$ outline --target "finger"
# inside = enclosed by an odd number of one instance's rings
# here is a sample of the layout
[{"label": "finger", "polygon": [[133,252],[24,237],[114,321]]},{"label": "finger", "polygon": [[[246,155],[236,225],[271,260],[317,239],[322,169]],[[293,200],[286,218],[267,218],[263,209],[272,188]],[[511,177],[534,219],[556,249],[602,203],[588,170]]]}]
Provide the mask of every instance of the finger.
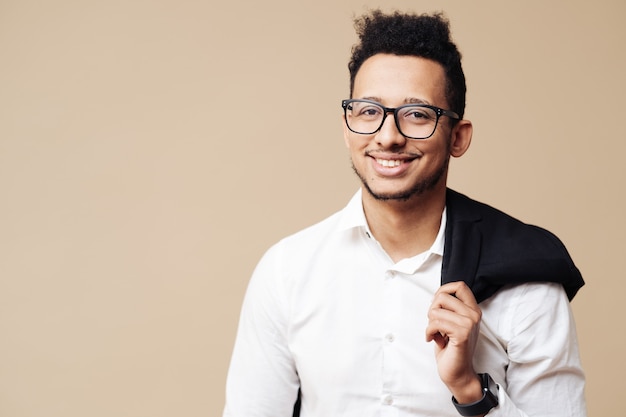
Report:
[{"label": "finger", "polygon": [[444,320],[444,318],[451,321],[455,321],[459,324],[462,324],[455,318],[468,318],[473,321],[479,321],[481,317],[481,309],[476,305],[468,305],[453,295],[445,293],[440,293],[433,301],[428,312],[428,317],[432,320],[436,318]]},{"label": "finger", "polygon": [[429,320],[426,330],[426,341],[429,342],[434,340],[441,349],[447,347],[449,343],[453,343],[458,346],[464,346],[472,341],[476,334],[480,321],[480,312],[476,312],[466,307],[465,315],[442,308],[431,308],[428,313]]},{"label": "finger", "polygon": [[464,315],[448,310],[441,308],[433,308],[428,312],[429,326],[433,326],[433,329],[444,335],[452,336],[452,335],[456,336],[469,333],[478,324],[480,317],[472,310],[468,310],[468,315]]},{"label": "finger", "polygon": [[461,310],[468,307],[463,301],[459,299],[453,294],[445,292],[441,292],[436,294],[432,301],[431,305],[431,309],[437,308],[442,309],[446,309],[454,311]]},{"label": "finger", "polygon": [[429,321],[429,325],[433,325],[440,333],[456,338],[462,338],[471,331],[475,327],[479,325],[483,312],[479,309],[474,310],[459,302],[460,306],[456,305],[454,309],[448,305],[441,307],[435,305],[429,310],[427,314]]},{"label": "finger", "polygon": [[426,333],[426,342],[434,341],[441,349],[445,348],[449,341],[448,335],[440,329],[438,325],[434,323],[432,323],[427,326],[425,333]]},{"label": "finger", "polygon": [[440,294],[443,293],[447,294],[452,295],[462,301],[466,304],[470,305],[477,304],[473,293],[466,283],[462,281],[455,281],[442,285],[438,290],[436,294]]},{"label": "finger", "polygon": [[436,333],[431,336],[433,337],[428,338],[427,336],[427,342],[434,341],[439,349],[444,349],[447,345],[449,341],[449,338],[445,335],[443,335],[438,332],[436,332]]}]

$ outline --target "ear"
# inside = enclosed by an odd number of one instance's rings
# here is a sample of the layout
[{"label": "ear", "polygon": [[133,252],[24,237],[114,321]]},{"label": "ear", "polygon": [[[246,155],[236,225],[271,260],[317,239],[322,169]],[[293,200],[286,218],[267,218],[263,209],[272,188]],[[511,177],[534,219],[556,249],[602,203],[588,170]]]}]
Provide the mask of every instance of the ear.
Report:
[{"label": "ear", "polygon": [[473,132],[473,128],[472,123],[468,120],[461,120],[453,127],[451,134],[451,141],[450,152],[451,156],[456,157],[460,157],[466,152],[470,145],[472,137]]}]

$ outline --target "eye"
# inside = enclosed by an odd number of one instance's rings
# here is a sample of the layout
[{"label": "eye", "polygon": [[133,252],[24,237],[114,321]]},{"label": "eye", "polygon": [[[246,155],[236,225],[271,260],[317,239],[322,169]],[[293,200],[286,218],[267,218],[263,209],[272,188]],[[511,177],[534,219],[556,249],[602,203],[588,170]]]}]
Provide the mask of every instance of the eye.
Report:
[{"label": "eye", "polygon": [[407,121],[413,123],[424,123],[432,121],[436,119],[436,113],[431,109],[427,107],[407,107],[401,112],[401,117]]},{"label": "eye", "polygon": [[364,106],[360,106],[355,109],[356,111],[356,115],[360,117],[377,117],[382,114],[382,109],[376,106],[372,105],[366,105]]}]

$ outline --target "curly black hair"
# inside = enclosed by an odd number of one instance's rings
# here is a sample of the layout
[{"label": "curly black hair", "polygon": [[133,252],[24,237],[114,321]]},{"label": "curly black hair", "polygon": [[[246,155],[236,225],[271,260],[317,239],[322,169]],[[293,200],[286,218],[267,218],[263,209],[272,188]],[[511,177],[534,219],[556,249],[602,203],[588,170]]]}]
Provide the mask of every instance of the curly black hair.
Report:
[{"label": "curly black hair", "polygon": [[363,62],[370,57],[380,53],[392,54],[402,56],[416,56],[432,60],[443,66],[446,77],[445,95],[451,110],[455,111],[462,118],[465,110],[466,88],[465,78],[461,64],[461,55],[451,38],[449,21],[442,13],[426,14],[413,14],[401,13],[397,11],[391,14],[385,14],[379,10],[375,10],[360,17],[355,20],[355,28],[360,42],[353,47],[350,61],[348,65],[350,76],[350,96],[352,97],[355,77]]}]

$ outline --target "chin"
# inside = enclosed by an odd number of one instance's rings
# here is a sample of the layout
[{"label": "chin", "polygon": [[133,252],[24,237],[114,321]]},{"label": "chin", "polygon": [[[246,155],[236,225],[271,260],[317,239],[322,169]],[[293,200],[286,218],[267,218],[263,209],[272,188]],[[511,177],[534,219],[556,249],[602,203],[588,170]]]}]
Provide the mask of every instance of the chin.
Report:
[{"label": "chin", "polygon": [[370,196],[379,201],[407,201],[413,198],[418,198],[431,192],[442,188],[445,189],[447,175],[448,159],[437,171],[431,175],[421,180],[406,188],[386,191],[373,189],[364,176],[356,169],[353,164],[352,169],[361,181],[363,186]]},{"label": "chin", "polygon": [[388,191],[386,192],[374,190],[365,182],[363,182],[364,187],[371,197],[379,201],[407,201],[413,198],[421,196],[435,188],[434,186],[423,184],[418,184],[412,188],[404,190]]}]

